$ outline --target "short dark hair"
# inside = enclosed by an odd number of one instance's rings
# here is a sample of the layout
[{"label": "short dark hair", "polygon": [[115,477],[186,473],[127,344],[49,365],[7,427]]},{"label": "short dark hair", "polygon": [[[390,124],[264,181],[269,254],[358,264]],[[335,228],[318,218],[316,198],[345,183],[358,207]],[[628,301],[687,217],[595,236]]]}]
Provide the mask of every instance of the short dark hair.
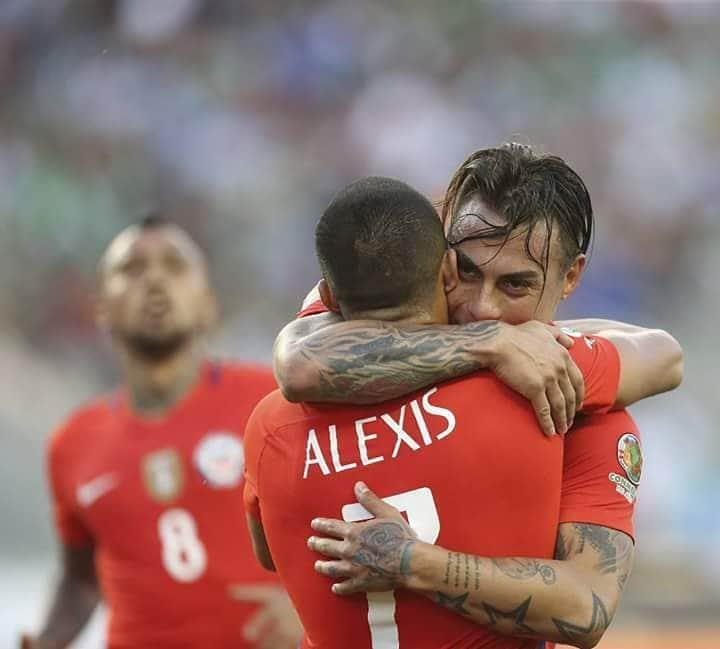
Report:
[{"label": "short dark hair", "polygon": [[[586,185],[577,173],[560,157],[535,153],[531,147],[511,142],[498,147],[475,151],[462,163],[451,179],[443,202],[442,215],[443,223],[450,226],[450,231],[462,231],[459,210],[469,199],[478,198],[505,219],[503,224],[491,223],[481,218],[480,227],[470,227],[468,236],[449,235],[449,243],[454,246],[466,239],[498,239],[504,242],[519,228],[526,228],[525,248],[529,257],[547,272],[552,232],[557,226],[564,252],[564,261],[568,266],[580,254],[588,251],[592,239],[594,220],[591,199]],[[544,224],[548,234],[542,259],[537,259],[530,249],[530,239],[537,224]]]},{"label": "short dark hair", "polygon": [[323,274],[342,309],[355,313],[414,304],[422,305],[429,300],[435,287],[446,247],[442,225],[435,209],[428,199],[407,184],[394,179],[382,177],[367,177],[351,183],[335,196],[321,217],[315,232],[316,251]]},{"label": "short dark hair", "polygon": [[143,217],[142,217],[138,223],[139,227],[144,230],[149,229],[154,229],[174,224],[172,223],[174,222],[161,212],[159,211],[153,211],[148,213]]}]

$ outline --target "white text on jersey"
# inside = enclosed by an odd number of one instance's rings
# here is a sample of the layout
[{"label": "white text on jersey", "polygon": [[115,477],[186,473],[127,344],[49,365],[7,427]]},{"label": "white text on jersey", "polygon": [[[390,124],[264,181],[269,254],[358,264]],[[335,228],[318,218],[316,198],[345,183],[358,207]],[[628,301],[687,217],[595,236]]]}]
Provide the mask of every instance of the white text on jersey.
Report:
[{"label": "white text on jersey", "polygon": [[[308,431],[307,437],[303,479],[307,479],[314,465],[324,476],[357,468],[359,463],[365,466],[397,457],[402,446],[406,446],[412,451],[417,451],[447,437],[456,429],[456,418],[453,412],[448,409],[432,404],[429,397],[438,391],[436,387],[425,393],[419,398],[402,405],[396,418],[387,413],[354,421],[354,431],[358,452],[344,459],[340,457],[337,426],[333,424],[327,427],[327,438],[329,442],[329,460],[323,452],[318,433],[314,428]],[[367,444],[381,435],[392,432],[396,438],[393,449],[389,457],[374,454]],[[428,426],[428,417],[440,417],[446,421],[445,429],[433,436]],[[421,439],[416,439],[407,432],[405,423],[409,410],[415,423]],[[372,426],[375,432],[367,429]],[[378,419],[383,425],[378,425]]]}]

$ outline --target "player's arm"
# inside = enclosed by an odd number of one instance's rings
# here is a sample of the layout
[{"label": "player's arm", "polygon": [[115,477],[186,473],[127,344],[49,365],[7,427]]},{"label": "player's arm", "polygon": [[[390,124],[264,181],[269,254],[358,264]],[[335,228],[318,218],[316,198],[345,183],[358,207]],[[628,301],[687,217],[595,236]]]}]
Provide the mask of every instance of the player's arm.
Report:
[{"label": "player's arm", "polygon": [[493,321],[479,322],[461,326],[396,326],[391,323],[364,321],[343,321],[332,312],[297,319],[282,330],[275,343],[273,356],[276,377],[285,397],[291,401],[307,401],[375,403],[405,395],[433,383],[461,376],[480,369],[491,369],[509,386],[531,401],[545,434],[566,431],[584,394],[582,375],[564,347],[572,345],[572,340],[557,329],[535,322],[514,326]]},{"label": "player's arm", "polygon": [[623,408],[645,398],[675,389],[681,383],[683,375],[683,351],[677,340],[666,331],[658,329],[650,329],[615,321],[596,319],[581,319],[557,323],[560,326],[572,328],[583,333],[596,335],[611,341],[619,352],[621,360],[621,369],[617,400],[614,408]]},{"label": "player's arm", "polygon": [[65,649],[75,639],[90,617],[100,600],[100,592],[96,577],[94,563],[94,546],[78,546],[62,545],[62,573],[54,593],[48,615],[40,633],[33,638],[24,637],[21,643],[22,649]]},{"label": "player's arm", "polygon": [[527,558],[488,558],[453,551],[419,541],[400,513],[368,491],[356,491],[359,500],[376,518],[360,524],[322,519],[313,522],[313,529],[334,538],[311,538],[308,546],[332,559],[316,562],[316,571],[336,579],[347,578],[332,587],[338,595],[403,587],[426,596],[441,606],[504,635],[526,636],[558,641],[582,648],[595,646],[611,623],[632,564],[633,542],[627,534],[599,526],[569,523],[560,526],[555,561]]},{"label": "player's arm", "polygon": [[261,521],[251,514],[246,514],[248,528],[252,543],[254,553],[258,561],[266,570],[275,571],[276,569],[267,541],[265,533]]}]

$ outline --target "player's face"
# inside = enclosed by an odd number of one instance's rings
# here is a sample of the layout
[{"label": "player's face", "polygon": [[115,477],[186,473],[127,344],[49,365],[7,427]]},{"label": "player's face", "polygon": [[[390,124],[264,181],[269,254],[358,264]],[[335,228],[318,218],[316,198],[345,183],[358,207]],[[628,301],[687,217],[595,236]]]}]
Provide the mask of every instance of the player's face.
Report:
[{"label": "player's face", "polygon": [[[545,278],[540,267],[528,255],[525,248],[525,232],[514,234],[501,248],[501,242],[490,240],[468,239],[452,247],[456,250],[459,279],[457,287],[448,293],[450,321],[460,324],[483,320],[499,320],[512,324],[519,324],[533,319],[548,322],[553,319],[559,303],[575,289],[584,265],[584,257],[579,258],[568,270],[559,236],[556,230],[550,243],[550,258]],[[482,225],[471,217],[459,221],[448,234],[450,242],[473,236],[473,228]],[[490,220],[500,218],[479,201],[471,200],[462,207],[461,212],[470,215],[479,213]],[[538,227],[531,237],[530,246],[535,258],[542,259],[546,233],[544,228]]]},{"label": "player's face", "polygon": [[209,286],[205,264],[201,253],[192,240],[179,228],[169,225],[148,229],[130,228],[121,233],[108,248],[101,267],[100,321],[116,339],[141,355],[162,357],[173,353],[195,337],[204,333],[214,323],[215,315],[214,297]]}]

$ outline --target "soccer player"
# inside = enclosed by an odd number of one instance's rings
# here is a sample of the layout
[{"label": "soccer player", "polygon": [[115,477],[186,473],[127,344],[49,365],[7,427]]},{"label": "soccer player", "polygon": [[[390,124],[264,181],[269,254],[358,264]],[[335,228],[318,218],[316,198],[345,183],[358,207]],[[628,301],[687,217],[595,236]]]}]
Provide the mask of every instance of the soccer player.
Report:
[{"label": "soccer player", "polygon": [[244,461],[242,434],[251,410],[276,384],[266,368],[210,361],[204,345],[218,315],[203,253],[182,229],[159,217],[151,217],[116,236],[99,264],[99,323],[112,337],[124,377],[124,388],[78,409],[53,435],[49,449],[49,471],[58,533],[62,544],[62,573],[45,625],[36,637],[25,636],[20,643],[24,649],[60,649],[68,646],[82,628],[102,596],[109,607],[109,649],[237,649],[243,647],[295,648],[301,632],[296,615],[276,579],[257,566],[247,533],[241,492]]},{"label": "soccer player", "polygon": [[[449,241],[457,253],[461,280],[448,297],[452,320],[464,326],[427,328],[422,332],[385,323],[343,322],[340,313],[306,316],[287,326],[276,343],[275,368],[283,390],[293,399],[370,402],[379,400],[383,389],[395,396],[491,364],[494,341],[476,340],[490,318],[517,324],[532,319],[551,321],[561,300],[571,294],[579,282],[592,232],[593,218],[589,194],[581,179],[561,158],[535,155],[528,147],[510,145],[475,152],[462,164],[451,181],[443,215]],[[643,464],[638,429],[624,410],[580,419],[565,440],[562,494],[556,559],[542,575],[531,560],[496,565],[492,581],[483,579],[483,594],[469,592],[463,611],[471,611],[471,617],[502,633],[526,632],[529,626],[540,636],[580,645],[597,643],[613,616],[632,565],[634,504]],[[647,345],[657,350],[647,356],[649,372],[645,386],[651,394],[674,388],[682,377],[682,353],[676,342],[664,332],[599,320],[573,321],[572,325],[588,333],[606,332],[622,350]],[[540,394],[540,414],[545,432],[569,427],[574,406],[562,398],[572,392],[559,390],[548,375],[546,382],[530,380],[521,392],[534,399]],[[307,304],[303,316],[328,310],[318,303]]]},{"label": "soccer player", "polygon": [[[297,608],[306,631],[305,647],[463,647],[468,646],[535,647],[535,641],[501,637],[410,592],[369,594],[368,598],[336,598],[313,568],[313,556],[304,545],[311,517],[338,511],[349,522],[371,516],[353,499],[353,484],[359,477],[380,487],[390,503],[404,512],[424,543],[463,548],[475,554],[552,557],[560,508],[561,439],[542,437],[529,403],[508,389],[492,374],[477,375],[435,386],[380,405],[358,407],[289,403],[278,390],[264,399],[253,412],[246,430],[246,503],[257,556],[269,568],[276,567]],[[350,320],[383,320],[415,326],[416,331],[447,322],[446,292],[456,288],[455,252],[447,252],[442,227],[430,202],[405,184],[387,179],[370,178],[351,184],[334,199],[321,218],[316,233],[316,247],[324,278],[321,287],[324,302]],[[612,344],[599,338],[580,338],[569,350],[585,377],[585,410],[602,409],[637,394],[644,372],[636,370],[636,351],[622,352],[622,365]],[[414,557],[412,540],[395,520],[383,520],[366,542],[380,544],[402,565]],[[471,577],[469,567],[455,563],[450,578],[467,586]],[[488,339],[497,336],[500,326],[490,323],[484,331]],[[373,588],[388,591],[381,570]],[[320,549],[333,542],[320,540]]]}]

